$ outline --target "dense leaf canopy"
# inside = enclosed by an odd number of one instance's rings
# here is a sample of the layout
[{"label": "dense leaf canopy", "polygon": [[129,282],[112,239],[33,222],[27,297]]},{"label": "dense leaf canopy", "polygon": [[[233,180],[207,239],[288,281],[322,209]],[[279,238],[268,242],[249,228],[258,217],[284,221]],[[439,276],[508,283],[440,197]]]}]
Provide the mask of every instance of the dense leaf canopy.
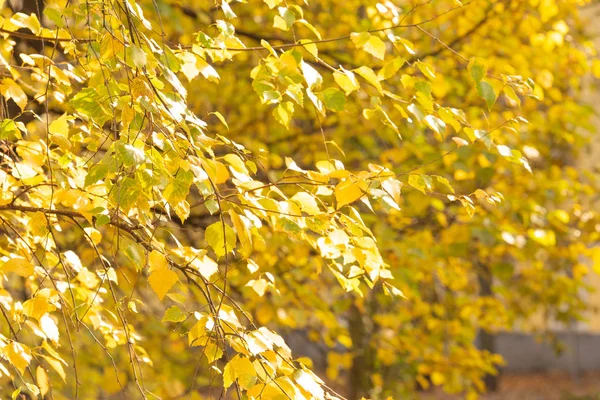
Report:
[{"label": "dense leaf canopy", "polygon": [[591,273],[582,256],[597,258],[589,246],[598,240],[598,217],[591,211],[598,182],[595,172],[576,168],[576,161],[591,137],[592,110],[579,100],[590,75],[600,76],[595,49],[583,33],[579,9],[586,0],[512,0],[289,1],[51,0],[4,4],[0,17],[1,111],[0,148],[0,398],[201,398],[206,395],[274,399],[408,396],[432,384],[473,399],[486,389],[482,380],[502,363],[501,357],[475,343],[476,337],[519,326],[537,316],[544,322],[533,327],[545,333],[549,322],[569,323],[585,316],[586,276]]}]

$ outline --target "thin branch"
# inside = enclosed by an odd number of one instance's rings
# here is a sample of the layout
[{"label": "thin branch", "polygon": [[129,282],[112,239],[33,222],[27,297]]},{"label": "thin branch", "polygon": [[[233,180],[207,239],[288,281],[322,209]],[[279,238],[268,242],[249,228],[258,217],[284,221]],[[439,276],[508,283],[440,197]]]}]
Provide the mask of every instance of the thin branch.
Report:
[{"label": "thin branch", "polygon": [[442,47],[435,50],[425,53],[419,55],[410,61],[416,61],[417,59],[421,59],[429,57],[434,57],[438,55],[448,49],[453,50],[452,48],[456,45],[461,43],[473,34],[483,26],[489,19],[492,13],[493,7],[493,2],[488,8],[483,18],[470,29],[462,35],[456,37],[448,43],[442,43],[438,38],[434,37],[435,40],[442,44]]},{"label": "thin branch", "polygon": [[94,42],[94,39],[69,38],[65,38],[51,37],[42,36],[21,32],[11,31],[0,27],[0,32],[7,34],[10,36],[18,37],[24,39],[36,41],[40,41],[45,42],[45,41],[54,42],[70,42],[74,41],[78,42],[87,43]]}]

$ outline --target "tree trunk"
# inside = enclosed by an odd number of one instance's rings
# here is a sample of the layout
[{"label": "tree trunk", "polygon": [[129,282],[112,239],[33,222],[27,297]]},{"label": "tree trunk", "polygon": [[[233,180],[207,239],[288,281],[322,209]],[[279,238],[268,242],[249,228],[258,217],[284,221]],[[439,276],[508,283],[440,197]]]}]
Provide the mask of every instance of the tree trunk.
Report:
[{"label": "tree trunk", "polygon": [[362,397],[367,396],[369,387],[368,364],[368,356],[367,358],[368,348],[367,333],[360,309],[354,303],[349,310],[349,330],[353,346],[353,353],[352,366],[349,373],[348,382],[349,391],[348,396],[348,400],[358,400]]},{"label": "tree trunk", "polygon": [[[480,297],[493,297],[491,269],[482,263],[478,262],[480,293]],[[481,350],[486,350],[492,353],[496,353],[496,335],[481,329],[479,332],[479,346]],[[499,387],[499,381],[500,379],[499,374],[493,375],[489,374],[484,377],[484,383],[488,392],[496,392]]]}]

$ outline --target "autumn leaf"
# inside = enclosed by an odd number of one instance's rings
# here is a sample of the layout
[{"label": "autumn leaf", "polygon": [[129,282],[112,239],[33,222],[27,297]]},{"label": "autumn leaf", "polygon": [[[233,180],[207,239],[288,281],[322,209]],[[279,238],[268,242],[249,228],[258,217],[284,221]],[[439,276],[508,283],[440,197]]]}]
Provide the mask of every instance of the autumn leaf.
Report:
[{"label": "autumn leaf", "polygon": [[21,276],[26,277],[33,275],[34,271],[34,266],[28,261],[22,258],[13,258],[4,262],[0,267],[0,272],[7,273],[12,272]]},{"label": "autumn leaf", "polygon": [[237,382],[242,389],[248,389],[252,387],[256,381],[256,374],[255,369],[251,361],[247,358],[238,355],[231,360],[225,367],[223,373],[223,384],[225,388],[228,388],[233,382],[237,380]]},{"label": "autumn leaf", "polygon": [[169,269],[165,268],[161,268],[152,272],[149,276],[148,279],[150,285],[161,301],[177,281],[178,283],[178,278],[177,274],[173,271]]},{"label": "autumn leaf", "polygon": [[0,83],[0,92],[7,100],[10,99],[14,101],[18,105],[23,112],[28,102],[27,96],[19,84],[10,78],[4,78]]}]

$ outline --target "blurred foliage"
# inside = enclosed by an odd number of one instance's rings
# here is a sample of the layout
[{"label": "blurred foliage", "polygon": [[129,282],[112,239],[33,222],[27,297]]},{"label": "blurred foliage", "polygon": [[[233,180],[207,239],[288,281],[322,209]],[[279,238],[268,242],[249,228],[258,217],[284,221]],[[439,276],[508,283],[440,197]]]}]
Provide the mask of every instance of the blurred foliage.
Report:
[{"label": "blurred foliage", "polygon": [[50,1],[3,5],[0,18],[2,120],[0,130],[0,396],[18,398],[199,398],[230,395],[265,399],[410,397],[434,384],[472,400],[485,390],[484,379],[503,363],[486,344],[497,331],[519,327],[546,334],[553,323],[568,324],[586,317],[587,276],[600,266],[600,252],[591,246],[598,241],[598,217],[593,211],[598,188],[597,171],[577,167],[592,137],[592,108],[581,102],[582,90],[600,76],[600,62],[578,11],[585,0],[439,0],[287,2],[282,0],[197,2],[169,0]]}]

